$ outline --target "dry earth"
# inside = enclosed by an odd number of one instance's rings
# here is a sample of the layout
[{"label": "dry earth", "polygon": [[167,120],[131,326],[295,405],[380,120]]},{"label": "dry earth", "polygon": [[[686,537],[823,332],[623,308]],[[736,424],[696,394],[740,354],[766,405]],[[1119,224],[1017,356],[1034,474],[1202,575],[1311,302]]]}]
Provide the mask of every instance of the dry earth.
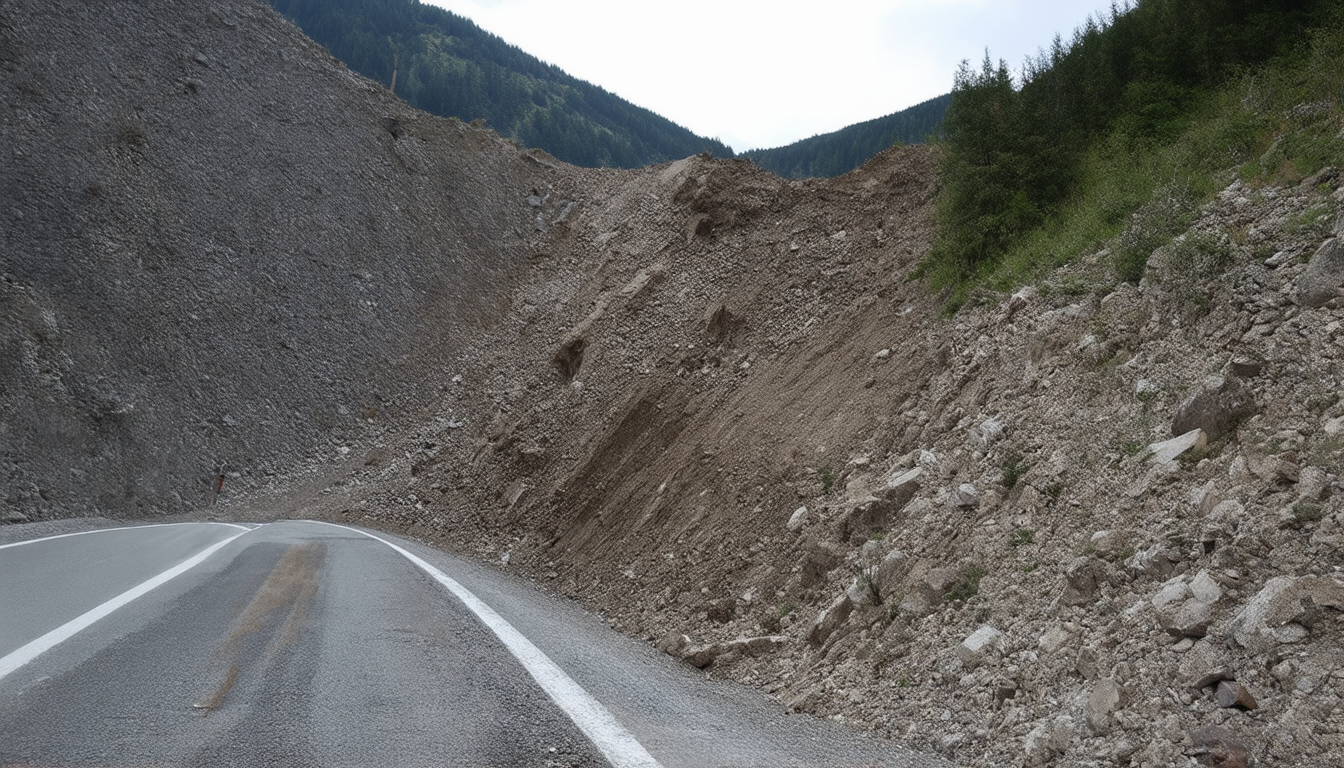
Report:
[{"label": "dry earth", "polygon": [[[1228,186],[1178,240],[1154,253],[1143,285],[1117,284],[1102,252],[1085,255],[1038,286],[942,317],[940,300],[910,272],[928,248],[936,159],[928,148],[895,149],[837,180],[785,181],[745,163],[697,157],[634,172],[575,169],[463,125],[417,114],[348,72],[259,5],[186,2],[121,27],[79,19],[82,5],[4,4],[4,145],[23,153],[4,166],[5,352],[3,431],[10,517],[52,518],[202,507],[221,455],[235,470],[216,512],[233,516],[314,515],[406,532],[518,570],[709,673],[756,686],[797,709],[848,721],[974,765],[1339,765],[1344,749],[1344,321],[1340,175],[1329,171],[1292,188]],[[191,269],[145,267],[162,232]],[[233,415],[230,429],[185,426],[200,409]],[[62,54],[82,77],[36,82]],[[130,145],[114,122],[130,110],[146,128]],[[132,416],[94,395],[139,391]],[[269,315],[303,342],[278,354]],[[179,330],[194,306],[215,332]],[[350,305],[377,285],[375,314]],[[129,50],[150,26],[164,42]],[[257,289],[211,298],[240,279]],[[221,360],[205,380],[192,373],[208,358]],[[175,205],[158,230],[148,212]]]}]

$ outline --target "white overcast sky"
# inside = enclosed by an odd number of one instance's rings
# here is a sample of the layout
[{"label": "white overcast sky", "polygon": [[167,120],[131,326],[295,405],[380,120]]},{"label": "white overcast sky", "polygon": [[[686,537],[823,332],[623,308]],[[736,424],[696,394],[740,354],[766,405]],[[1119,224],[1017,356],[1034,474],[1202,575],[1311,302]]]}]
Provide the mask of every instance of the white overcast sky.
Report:
[{"label": "white overcast sky", "polygon": [[1090,15],[1110,8],[1110,0],[426,0],[466,17],[524,51],[703,135],[721,139],[737,151],[778,146],[894,112],[949,91],[958,62],[966,58],[978,64],[987,47],[994,59],[1005,59],[1016,72],[1025,57],[1048,45],[1057,31],[1066,38]]}]

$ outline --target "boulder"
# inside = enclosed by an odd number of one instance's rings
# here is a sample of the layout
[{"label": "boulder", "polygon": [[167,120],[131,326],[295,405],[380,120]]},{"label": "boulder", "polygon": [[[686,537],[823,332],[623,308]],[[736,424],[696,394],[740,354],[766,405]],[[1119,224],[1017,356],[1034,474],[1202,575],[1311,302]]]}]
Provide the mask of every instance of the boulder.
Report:
[{"label": "boulder", "polygon": [[1095,553],[1104,558],[1113,559],[1125,551],[1130,546],[1131,536],[1127,531],[1115,530],[1102,530],[1093,534],[1090,539],[1090,545]]},{"label": "boulder", "polygon": [[720,660],[735,660],[744,656],[756,656],[771,652],[793,641],[791,637],[780,635],[769,635],[754,637],[742,638],[687,648],[682,651],[682,659],[696,668],[704,668]]},{"label": "boulder", "polygon": [[1294,302],[1304,307],[1321,307],[1337,297],[1344,296],[1344,246],[1336,236],[1326,240],[1318,249],[1309,262],[1306,269],[1296,280],[1292,297]]},{"label": "boulder", "polygon": [[812,540],[807,545],[801,563],[801,586],[805,588],[812,586],[820,582],[843,561],[844,552],[840,547],[824,541]]},{"label": "boulder", "polygon": [[862,500],[842,518],[839,524],[839,535],[842,540],[850,540],[886,530],[920,488],[919,478],[923,472],[919,467],[897,473],[885,482],[868,497]]},{"label": "boulder", "polygon": [[878,566],[877,575],[877,585],[880,594],[887,596],[896,594],[899,590],[900,582],[907,572],[909,567],[909,559],[903,551],[897,549],[891,551],[884,556]]},{"label": "boulder", "polygon": [[1061,715],[1048,722],[1042,723],[1028,733],[1023,746],[1023,751],[1029,765],[1043,765],[1051,763],[1066,752],[1073,740],[1075,728],[1073,718],[1067,715]]},{"label": "boulder", "polygon": [[1228,378],[1213,376],[1205,380],[1197,391],[1180,404],[1173,420],[1171,432],[1173,436],[1182,436],[1194,430],[1202,429],[1209,440],[1217,440],[1234,430],[1240,422],[1258,412],[1259,408],[1251,391],[1240,378]]},{"label": "boulder", "polygon": [[814,646],[822,646],[849,617],[854,609],[854,604],[848,593],[843,593],[818,615],[809,633],[808,642]]},{"label": "boulder", "polygon": [[955,488],[949,495],[948,500],[948,504],[953,507],[960,508],[973,508],[978,506],[980,498],[979,492],[974,485],[967,483],[962,483]]},{"label": "boulder", "polygon": [[1232,357],[1229,362],[1227,368],[1228,373],[1238,378],[1245,379],[1252,379],[1261,375],[1264,369],[1264,360],[1258,356],[1250,353],[1242,353]]},{"label": "boulder", "polygon": [[1235,644],[1253,652],[1270,652],[1281,643],[1298,642],[1305,638],[1311,626],[1319,620],[1322,608],[1344,611],[1344,584],[1330,577],[1312,576],[1279,576],[1269,580],[1261,590],[1237,612],[1228,628],[1229,639]]},{"label": "boulder", "polygon": [[1066,568],[1064,576],[1064,587],[1060,599],[1063,604],[1074,606],[1086,605],[1093,601],[1099,587],[1108,581],[1112,574],[1110,567],[1106,562],[1094,557],[1082,556],[1072,560]]},{"label": "boulder", "polygon": [[1001,652],[1006,648],[1007,637],[1001,632],[988,625],[982,625],[970,635],[963,640],[956,648],[956,655],[967,668],[975,668],[983,661],[986,654],[996,651]]},{"label": "boulder", "polygon": [[1159,625],[1170,634],[1179,637],[1204,638],[1213,619],[1213,608],[1222,596],[1222,590],[1206,571],[1202,571],[1192,579],[1185,576],[1178,576],[1163,584],[1151,601],[1157,613]]},{"label": "boulder", "polygon": [[1195,749],[1197,755],[1208,757],[1208,764],[1220,768],[1247,768],[1250,764],[1250,754],[1246,744],[1239,739],[1229,730],[1218,726],[1202,726],[1189,731],[1188,735]]},{"label": "boulder", "polygon": [[1086,718],[1088,724],[1094,734],[1100,736],[1106,735],[1111,729],[1113,722],[1112,714],[1123,706],[1124,691],[1113,679],[1105,678],[1097,682],[1089,693],[1085,706]]},{"label": "boulder", "polygon": [[1246,710],[1252,710],[1258,708],[1258,704],[1247,688],[1236,680],[1224,680],[1218,683],[1215,696],[1219,707],[1224,708],[1231,708],[1235,707]]},{"label": "boulder", "polygon": [[912,585],[912,591],[916,593],[921,597],[931,606],[942,602],[951,589],[961,579],[961,571],[956,568],[935,568],[927,571]]},{"label": "boulder", "polygon": [[919,479],[924,471],[921,467],[911,469],[895,473],[872,494],[876,497],[891,503],[898,509],[904,507],[913,497],[920,487]]}]

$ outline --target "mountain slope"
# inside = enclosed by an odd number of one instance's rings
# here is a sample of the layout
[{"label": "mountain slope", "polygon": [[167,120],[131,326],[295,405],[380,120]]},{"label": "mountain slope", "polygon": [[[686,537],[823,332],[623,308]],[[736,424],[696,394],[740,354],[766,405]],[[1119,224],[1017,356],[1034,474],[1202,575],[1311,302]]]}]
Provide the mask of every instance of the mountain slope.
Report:
[{"label": "mountain slope", "polygon": [[896,144],[922,143],[938,131],[951,98],[950,94],[929,100],[890,115],[859,123],[831,133],[812,137],[781,147],[744,152],[740,155],[785,178],[831,177],[846,173],[860,166],[882,151]]},{"label": "mountain slope", "polygon": [[315,457],[325,458],[416,409],[435,388],[436,358],[471,338],[463,328],[490,324],[511,275],[524,258],[532,221],[526,198],[549,171],[491,133],[420,113],[345,68],[263,5],[184,0],[161,4],[6,2],[0,20],[0,145],[7,147],[0,187],[0,392],[0,466],[10,510],[33,517],[164,512],[206,504],[220,472],[228,490],[257,487]]},{"label": "mountain slope", "polygon": [[733,157],[732,150],[717,140],[702,138],[660,116],[541,61],[450,12],[412,0],[270,0],[273,6],[355,71],[388,86],[396,69],[396,93],[413,105],[432,113],[469,121],[482,120],[501,135],[528,147],[540,148],[565,161],[576,165],[633,168],[706,152],[722,157]]}]

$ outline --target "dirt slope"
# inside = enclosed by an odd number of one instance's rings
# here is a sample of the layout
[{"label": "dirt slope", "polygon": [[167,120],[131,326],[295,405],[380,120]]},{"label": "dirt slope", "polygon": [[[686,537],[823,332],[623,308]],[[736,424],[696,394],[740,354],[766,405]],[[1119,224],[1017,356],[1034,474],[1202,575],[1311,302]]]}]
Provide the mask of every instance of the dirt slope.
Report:
[{"label": "dirt slope", "polygon": [[[184,3],[151,19],[115,5],[126,26],[79,21],[83,5],[4,4],[5,142],[32,157],[56,145],[53,161],[5,165],[5,348],[3,432],[10,508],[35,517],[203,504],[215,460],[246,468],[216,511],[235,516],[313,515],[411,532],[524,572],[709,673],[756,685],[792,706],[911,740],[971,765],[1334,765],[1343,749],[1344,426],[1339,174],[1325,173],[1292,189],[1227,187],[1183,237],[1154,253],[1144,285],[1116,284],[1103,253],[1087,254],[1040,286],[945,317],[911,269],[928,248],[936,159],[921,147],[891,151],[840,179],[789,183],[743,162],[698,158],[630,172],[573,169],[466,127],[414,114],[343,70],[258,5]],[[45,81],[51,56],[67,56],[79,78]],[[129,108],[146,128],[128,141],[111,120]],[[131,21],[160,35],[130,49]]]},{"label": "dirt slope", "polygon": [[252,3],[7,2],[0,6],[0,145],[5,146],[0,191],[0,290],[3,294],[0,381],[0,463],[11,513],[35,517],[170,512],[207,501],[217,469],[225,469],[230,489],[252,488],[320,448],[323,457],[423,402],[439,355],[458,347],[471,329],[492,322],[526,251],[521,233],[530,226],[526,197],[542,168],[492,135],[414,112],[377,86],[354,76],[268,9]]}]

